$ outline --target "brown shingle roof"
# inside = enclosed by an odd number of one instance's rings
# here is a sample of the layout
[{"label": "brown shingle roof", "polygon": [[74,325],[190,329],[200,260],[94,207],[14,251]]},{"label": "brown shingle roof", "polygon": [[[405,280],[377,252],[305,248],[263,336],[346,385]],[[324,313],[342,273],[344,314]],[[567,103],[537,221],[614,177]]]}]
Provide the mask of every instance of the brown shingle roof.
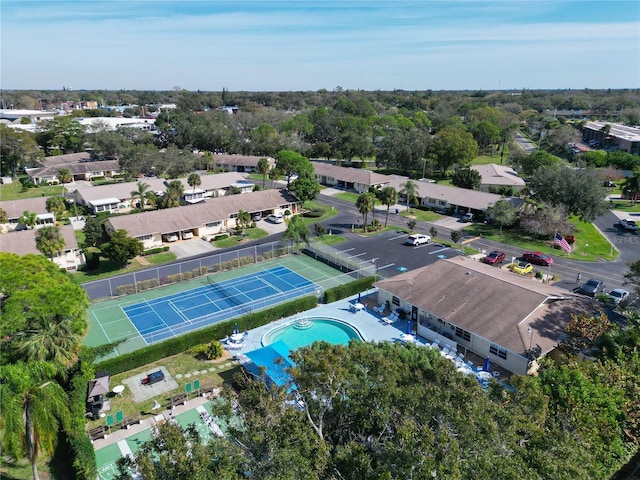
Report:
[{"label": "brown shingle roof", "polygon": [[295,202],[295,198],[284,190],[266,190],[255,192],[228,196],[210,199],[195,205],[147,212],[137,214],[112,217],[107,220],[115,230],[124,229],[133,237],[157,233],[166,234],[198,227],[207,223],[228,219],[230,214],[243,210],[252,213],[272,209]]},{"label": "brown shingle roof", "polygon": [[593,302],[560,289],[463,257],[456,257],[451,259],[441,260],[431,265],[377,282],[376,286],[455,325],[505,347],[514,352],[523,353],[529,348],[528,326],[534,330],[534,343],[543,354],[555,348],[564,327],[574,313],[593,309]]},{"label": "brown shingle roof", "polygon": [[383,185],[389,183],[391,177],[367,170],[362,169],[342,167],[315,161],[310,163],[312,163],[316,175],[326,176],[349,183],[356,183],[369,186],[378,185]]},{"label": "brown shingle roof", "polygon": [[215,154],[213,157],[214,164],[219,165],[234,165],[256,167],[258,162],[262,158],[267,158],[267,159],[271,166],[275,165],[275,160],[270,157],[251,156],[241,155]]}]

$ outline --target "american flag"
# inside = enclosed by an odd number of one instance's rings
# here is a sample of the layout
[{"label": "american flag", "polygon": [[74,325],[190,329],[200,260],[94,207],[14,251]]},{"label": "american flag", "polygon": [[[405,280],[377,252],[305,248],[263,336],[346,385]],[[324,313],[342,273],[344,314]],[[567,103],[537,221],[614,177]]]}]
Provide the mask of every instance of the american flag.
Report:
[{"label": "american flag", "polygon": [[568,253],[571,253],[572,248],[571,247],[568,243],[560,234],[556,232],[554,236],[553,244],[559,246]]}]

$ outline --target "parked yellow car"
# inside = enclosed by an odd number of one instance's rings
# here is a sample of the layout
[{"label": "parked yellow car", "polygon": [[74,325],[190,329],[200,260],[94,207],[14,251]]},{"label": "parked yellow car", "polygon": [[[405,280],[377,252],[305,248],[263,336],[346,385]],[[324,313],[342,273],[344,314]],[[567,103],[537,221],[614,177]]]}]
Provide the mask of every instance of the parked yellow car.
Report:
[{"label": "parked yellow car", "polygon": [[519,261],[518,263],[513,265],[512,270],[512,272],[522,275],[525,275],[532,272],[533,268],[532,264],[523,261]]}]

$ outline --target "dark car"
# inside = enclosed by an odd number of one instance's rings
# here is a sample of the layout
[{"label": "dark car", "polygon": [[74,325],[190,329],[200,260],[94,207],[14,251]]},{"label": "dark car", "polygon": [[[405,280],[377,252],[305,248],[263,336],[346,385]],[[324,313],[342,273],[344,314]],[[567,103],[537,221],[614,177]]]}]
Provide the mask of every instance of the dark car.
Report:
[{"label": "dark car", "polygon": [[605,283],[601,280],[594,278],[589,280],[578,289],[578,293],[580,293],[588,296],[595,297],[599,293],[603,291],[605,287]]},{"label": "dark car", "polygon": [[553,265],[553,259],[547,255],[540,252],[524,252],[522,256],[523,260],[530,263],[544,266]]},{"label": "dark car", "polygon": [[500,251],[493,251],[483,258],[483,262],[491,265],[495,265],[500,264],[504,261],[505,257],[505,253]]}]

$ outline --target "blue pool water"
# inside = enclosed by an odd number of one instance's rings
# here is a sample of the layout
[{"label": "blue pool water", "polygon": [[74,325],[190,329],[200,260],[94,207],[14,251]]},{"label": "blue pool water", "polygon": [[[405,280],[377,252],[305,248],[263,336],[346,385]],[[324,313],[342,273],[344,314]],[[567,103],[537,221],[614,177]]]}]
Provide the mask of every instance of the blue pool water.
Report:
[{"label": "blue pool water", "polygon": [[352,339],[363,340],[360,334],[352,327],[340,321],[326,318],[306,318],[291,324],[277,327],[264,335],[262,339],[262,345],[267,346],[279,341],[284,342],[291,350],[295,350],[301,347],[310,345],[315,341],[326,341],[332,344],[341,344],[346,345]]}]

